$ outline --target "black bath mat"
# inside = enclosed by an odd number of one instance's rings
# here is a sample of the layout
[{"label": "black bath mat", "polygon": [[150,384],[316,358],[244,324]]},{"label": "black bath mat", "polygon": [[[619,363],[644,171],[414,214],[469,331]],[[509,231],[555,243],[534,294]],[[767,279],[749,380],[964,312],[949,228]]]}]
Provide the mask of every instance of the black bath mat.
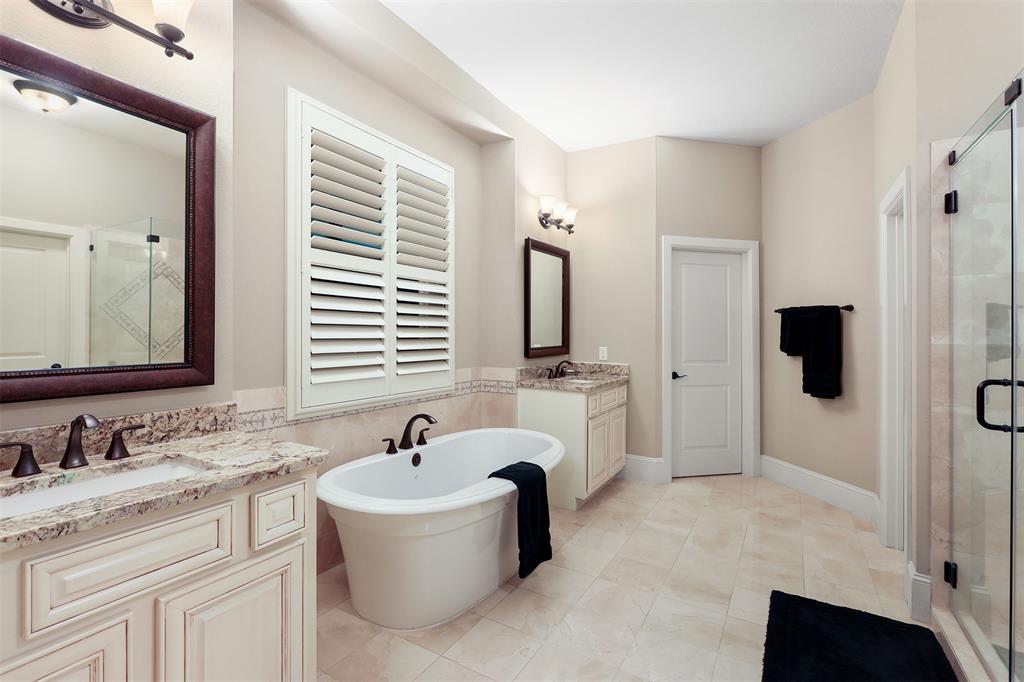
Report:
[{"label": "black bath mat", "polygon": [[956,677],[933,632],[927,628],[774,590],[771,595],[763,664],[763,682],[864,682],[874,680],[888,682],[956,682]]}]

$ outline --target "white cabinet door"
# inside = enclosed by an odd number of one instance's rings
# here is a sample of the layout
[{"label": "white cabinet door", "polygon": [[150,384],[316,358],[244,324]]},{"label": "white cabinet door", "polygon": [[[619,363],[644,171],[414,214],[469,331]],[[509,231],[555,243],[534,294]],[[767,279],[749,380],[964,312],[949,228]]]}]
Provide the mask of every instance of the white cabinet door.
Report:
[{"label": "white cabinet door", "polygon": [[610,476],[615,474],[623,468],[625,459],[626,447],[626,406],[621,406],[610,413],[608,459],[609,463],[608,468]]},{"label": "white cabinet door", "polygon": [[588,447],[587,480],[588,495],[601,485],[608,478],[608,462],[610,414],[605,414],[588,421]]},{"label": "white cabinet door", "polygon": [[164,680],[212,681],[217,680],[303,680],[303,563],[302,546],[297,545],[262,560],[245,565],[236,571],[196,585],[176,594],[160,598],[161,639],[159,646]]},{"label": "white cabinet door", "polygon": [[31,660],[17,664],[11,669],[0,669],[0,679],[10,682],[21,681],[71,682],[75,681],[100,682],[128,682],[128,622],[126,618],[89,633],[80,633],[67,636],[60,640],[56,646],[37,655]]}]

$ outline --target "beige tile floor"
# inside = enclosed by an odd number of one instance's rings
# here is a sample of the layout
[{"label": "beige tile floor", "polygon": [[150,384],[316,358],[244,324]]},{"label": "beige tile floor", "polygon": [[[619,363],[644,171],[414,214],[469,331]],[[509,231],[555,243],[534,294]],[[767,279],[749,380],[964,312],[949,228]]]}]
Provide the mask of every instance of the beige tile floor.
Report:
[{"label": "beige tile floor", "polygon": [[447,623],[425,631],[401,632],[384,629],[359,618],[352,609],[343,569],[333,569],[318,577],[318,680],[661,680],[759,680],[770,591],[777,589],[904,620],[910,619],[902,595],[902,553],[881,547],[869,524],[837,508],[763,479],[726,476],[676,480],[666,486],[614,480],[576,513],[552,508],[552,538],[556,556],[525,580],[512,579],[475,608]]}]

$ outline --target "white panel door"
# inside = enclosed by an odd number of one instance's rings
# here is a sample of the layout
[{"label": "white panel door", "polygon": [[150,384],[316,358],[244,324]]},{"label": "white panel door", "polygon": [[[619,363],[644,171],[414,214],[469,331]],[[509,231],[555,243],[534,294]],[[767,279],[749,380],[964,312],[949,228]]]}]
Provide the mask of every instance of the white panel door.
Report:
[{"label": "white panel door", "polygon": [[673,331],[672,366],[664,369],[679,377],[672,380],[673,449],[672,476],[685,476],[741,473],[742,447],[741,284],[741,256],[737,254],[684,251],[675,251],[672,263],[672,319]]},{"label": "white panel door", "polygon": [[69,256],[67,239],[24,233],[0,228],[0,320],[0,371],[45,369],[57,364],[68,367],[68,284]]}]

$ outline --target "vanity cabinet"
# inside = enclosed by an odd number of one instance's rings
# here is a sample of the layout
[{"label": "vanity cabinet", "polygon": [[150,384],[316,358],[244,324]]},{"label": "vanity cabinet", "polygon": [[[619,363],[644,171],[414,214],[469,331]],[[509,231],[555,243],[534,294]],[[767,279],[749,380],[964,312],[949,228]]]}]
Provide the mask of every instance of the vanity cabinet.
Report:
[{"label": "vanity cabinet", "polygon": [[0,680],[90,680],[94,682],[137,680],[292,680],[315,679],[315,527],[306,520],[315,518],[315,468],[113,523],[13,550],[0,551]]},{"label": "vanity cabinet", "polygon": [[566,449],[564,458],[549,476],[548,485],[549,503],[557,507],[574,510],[620,472],[624,466],[626,449],[627,386],[625,384],[587,393],[578,391],[534,388],[520,388],[517,393],[518,423],[520,428],[535,430],[553,435],[563,443]]}]

